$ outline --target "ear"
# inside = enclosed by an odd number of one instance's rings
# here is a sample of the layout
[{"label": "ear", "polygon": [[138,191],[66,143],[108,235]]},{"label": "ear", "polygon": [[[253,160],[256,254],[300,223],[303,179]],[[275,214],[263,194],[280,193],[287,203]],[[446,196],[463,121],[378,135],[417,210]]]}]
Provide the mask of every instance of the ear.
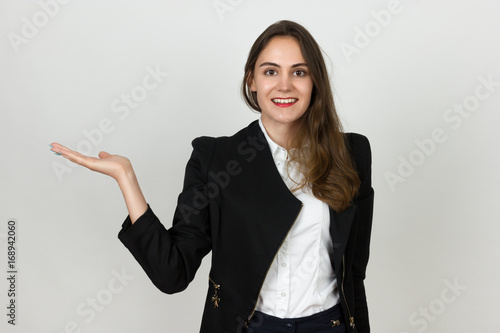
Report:
[{"label": "ear", "polygon": [[251,74],[250,73],[249,79],[248,77],[247,83],[249,87],[252,92],[256,92],[256,89],[255,80]]}]

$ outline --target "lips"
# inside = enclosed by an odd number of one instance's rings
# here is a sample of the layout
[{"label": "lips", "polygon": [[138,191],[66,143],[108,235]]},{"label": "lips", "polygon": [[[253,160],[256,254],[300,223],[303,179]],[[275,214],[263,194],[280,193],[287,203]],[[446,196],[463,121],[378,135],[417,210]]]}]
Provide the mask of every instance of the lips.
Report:
[{"label": "lips", "polygon": [[299,100],[295,98],[275,98],[271,101],[276,105],[282,107],[288,107],[294,104]]}]

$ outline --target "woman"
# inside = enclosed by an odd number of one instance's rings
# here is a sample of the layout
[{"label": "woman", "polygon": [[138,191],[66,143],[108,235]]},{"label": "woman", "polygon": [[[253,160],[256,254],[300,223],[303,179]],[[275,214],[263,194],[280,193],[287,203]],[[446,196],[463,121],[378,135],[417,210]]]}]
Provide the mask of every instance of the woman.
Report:
[{"label": "woman", "polygon": [[368,314],[363,281],[368,259],[374,194],[371,184],[371,154],[368,140],[362,135],[343,132],[335,109],[327,72],[320,48],[306,29],[294,22],[280,21],[267,28],[257,39],[251,49],[246,65],[242,88],[246,104],[261,113],[261,118],[232,136],[216,138],[200,137],[193,141],[193,152],[187,164],[183,190],[179,197],[172,227],[166,231],[145,200],[130,162],[126,157],[100,152],[99,159],[82,155],[56,143],[52,143],[53,151],[78,164],[113,177],[118,183],[125,199],[129,214],[118,237],[131,252],[157,287],[168,294],[184,290],[192,280],[204,256],[212,250],[212,262],[201,332],[369,332]]}]

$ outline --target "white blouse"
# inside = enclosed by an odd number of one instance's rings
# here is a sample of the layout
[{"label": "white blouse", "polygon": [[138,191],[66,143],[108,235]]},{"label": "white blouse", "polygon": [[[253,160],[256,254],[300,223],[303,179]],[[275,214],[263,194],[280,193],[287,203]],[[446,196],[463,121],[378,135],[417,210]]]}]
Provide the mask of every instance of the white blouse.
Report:
[{"label": "white blouse", "polygon": [[[311,315],[329,309],[338,303],[339,297],[337,282],[331,263],[330,258],[333,253],[332,241],[329,230],[330,220],[328,205],[316,198],[308,187],[292,192],[303,204],[301,211],[278,252],[268,272],[260,293],[256,308],[259,311],[280,318],[297,318]],[[260,119],[259,124],[267,140],[277,168],[283,180],[291,191],[300,181],[300,174],[298,169],[288,162],[288,152],[271,140]]]}]

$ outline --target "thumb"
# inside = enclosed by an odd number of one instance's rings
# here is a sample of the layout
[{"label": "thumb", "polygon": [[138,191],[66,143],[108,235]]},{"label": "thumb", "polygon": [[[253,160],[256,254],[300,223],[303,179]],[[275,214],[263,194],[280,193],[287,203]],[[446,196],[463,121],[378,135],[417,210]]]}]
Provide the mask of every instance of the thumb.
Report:
[{"label": "thumb", "polygon": [[98,155],[100,159],[104,159],[109,157],[112,155],[104,151],[101,151]]}]

